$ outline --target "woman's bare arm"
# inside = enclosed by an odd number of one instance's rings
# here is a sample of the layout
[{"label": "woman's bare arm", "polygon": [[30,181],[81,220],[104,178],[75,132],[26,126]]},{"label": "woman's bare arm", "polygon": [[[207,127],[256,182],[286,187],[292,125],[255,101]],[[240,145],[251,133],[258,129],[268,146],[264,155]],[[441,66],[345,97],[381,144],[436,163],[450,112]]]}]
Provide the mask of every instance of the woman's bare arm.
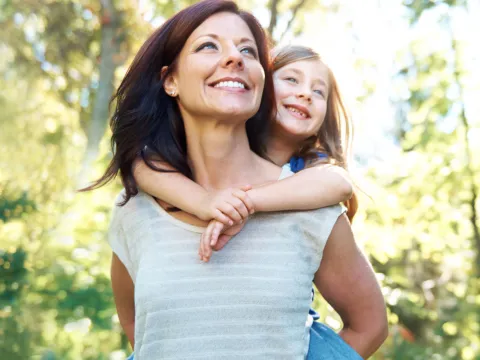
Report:
[{"label": "woman's bare arm", "polygon": [[115,253],[113,253],[111,267],[111,276],[112,286],[115,302],[120,323],[132,347],[134,347],[135,308],[134,301],[134,284],[127,270]]},{"label": "woman's bare arm", "polygon": [[344,214],[337,221],[327,242],[320,267],[315,276],[314,282],[322,295],[340,315],[344,324],[344,328],[340,333],[341,337],[365,359],[372,355],[381,345],[388,335],[388,327],[385,302],[371,265],[356,245],[349,222]]},{"label": "woman's bare arm", "polygon": [[328,165],[321,165],[305,169],[289,177],[276,182],[270,183],[264,186],[252,189],[247,192],[254,204],[255,211],[265,211],[263,212],[290,210],[310,210],[337,204],[349,199],[352,195],[353,187],[346,171],[338,166]]}]

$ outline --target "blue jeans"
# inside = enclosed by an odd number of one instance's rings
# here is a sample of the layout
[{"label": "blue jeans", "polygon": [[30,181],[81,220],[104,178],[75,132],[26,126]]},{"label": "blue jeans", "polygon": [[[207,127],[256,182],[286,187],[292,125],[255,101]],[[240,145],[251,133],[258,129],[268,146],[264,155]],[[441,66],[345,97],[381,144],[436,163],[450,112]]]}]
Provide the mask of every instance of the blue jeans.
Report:
[{"label": "blue jeans", "polygon": [[[327,326],[320,322],[314,321],[310,330],[310,337],[309,348],[306,360],[363,360],[361,356],[354,351],[340,336]],[[132,353],[127,360],[134,360],[134,354]]]},{"label": "blue jeans", "polygon": [[310,330],[310,337],[309,348],[306,360],[363,360],[361,356],[357,353],[334,331],[327,326],[320,322],[314,321]]}]

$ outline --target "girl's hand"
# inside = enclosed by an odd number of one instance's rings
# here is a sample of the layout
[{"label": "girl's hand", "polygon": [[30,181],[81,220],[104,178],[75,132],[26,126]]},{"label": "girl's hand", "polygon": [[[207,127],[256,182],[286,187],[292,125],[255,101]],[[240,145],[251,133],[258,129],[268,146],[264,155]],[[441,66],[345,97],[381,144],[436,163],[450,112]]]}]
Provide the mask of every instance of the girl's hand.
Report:
[{"label": "girl's hand", "polygon": [[242,223],[251,214],[253,214],[254,210],[253,202],[247,194],[247,191],[251,189],[251,185],[247,185],[240,188],[231,188],[211,193],[207,193],[204,198],[200,207],[200,214],[196,215],[203,220],[211,220],[213,219],[227,226],[231,226]]},{"label": "girl's hand", "polygon": [[202,235],[200,244],[199,253],[200,259],[205,262],[208,262],[212,254],[212,249],[216,251],[221,250],[231,238],[240,232],[244,225],[245,225],[246,221],[242,221],[240,224],[229,227],[226,226],[222,223],[216,220],[211,220],[205,231]]}]

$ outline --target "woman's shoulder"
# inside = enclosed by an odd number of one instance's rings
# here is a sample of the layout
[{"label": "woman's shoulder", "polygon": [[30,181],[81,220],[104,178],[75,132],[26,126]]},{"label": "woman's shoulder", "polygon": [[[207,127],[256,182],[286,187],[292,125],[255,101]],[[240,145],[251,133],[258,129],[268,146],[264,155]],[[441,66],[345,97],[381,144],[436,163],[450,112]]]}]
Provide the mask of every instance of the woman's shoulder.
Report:
[{"label": "woman's shoulder", "polygon": [[125,190],[121,190],[117,195],[114,201],[113,206],[112,217],[112,221],[116,221],[124,219],[127,217],[130,218],[134,217],[138,214],[150,210],[152,207],[152,201],[155,200],[145,193],[140,191],[134,196],[133,196],[124,204],[126,194]]},{"label": "woman's shoulder", "polygon": [[291,220],[298,224],[307,232],[326,240],[330,234],[334,226],[341,215],[345,213],[346,209],[342,204],[338,204],[317,209],[305,211],[293,212]]}]

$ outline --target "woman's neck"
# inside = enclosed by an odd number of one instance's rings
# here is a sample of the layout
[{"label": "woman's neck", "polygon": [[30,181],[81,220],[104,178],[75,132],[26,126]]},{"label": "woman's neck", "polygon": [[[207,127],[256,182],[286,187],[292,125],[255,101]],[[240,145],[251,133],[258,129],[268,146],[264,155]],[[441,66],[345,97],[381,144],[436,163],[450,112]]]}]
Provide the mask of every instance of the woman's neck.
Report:
[{"label": "woman's neck", "polygon": [[214,190],[240,186],[248,184],[253,185],[274,180],[278,173],[277,168],[254,153],[250,148],[244,124],[229,124],[224,121],[220,122],[208,120],[201,122],[197,119],[188,123],[184,116],[186,128],[188,157],[195,181],[208,190]]}]

